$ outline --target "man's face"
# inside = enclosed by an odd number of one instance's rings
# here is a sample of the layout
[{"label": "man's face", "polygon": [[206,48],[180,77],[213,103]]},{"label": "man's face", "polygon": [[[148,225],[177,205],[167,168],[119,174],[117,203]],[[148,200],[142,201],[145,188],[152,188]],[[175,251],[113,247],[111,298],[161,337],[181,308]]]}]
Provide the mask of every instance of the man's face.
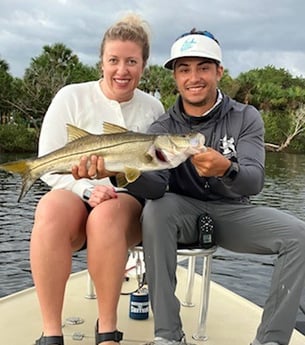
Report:
[{"label": "man's face", "polygon": [[187,114],[197,116],[201,115],[215,104],[217,95],[217,84],[220,80],[223,74],[223,67],[210,60],[205,58],[189,57],[177,59],[174,65],[174,75],[178,89],[183,101],[184,108]]}]

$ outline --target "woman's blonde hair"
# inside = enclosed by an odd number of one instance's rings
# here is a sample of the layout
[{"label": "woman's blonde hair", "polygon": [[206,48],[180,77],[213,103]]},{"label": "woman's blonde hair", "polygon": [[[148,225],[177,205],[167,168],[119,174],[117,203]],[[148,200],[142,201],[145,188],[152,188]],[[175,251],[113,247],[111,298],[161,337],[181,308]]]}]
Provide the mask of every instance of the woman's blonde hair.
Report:
[{"label": "woman's blonde hair", "polygon": [[135,14],[128,14],[120,20],[107,29],[102,40],[100,50],[100,58],[102,62],[104,51],[106,41],[112,40],[131,41],[136,43],[142,47],[142,54],[144,66],[146,66],[148,58],[149,58],[150,50],[149,34],[150,32],[148,23],[142,19],[139,15]]}]

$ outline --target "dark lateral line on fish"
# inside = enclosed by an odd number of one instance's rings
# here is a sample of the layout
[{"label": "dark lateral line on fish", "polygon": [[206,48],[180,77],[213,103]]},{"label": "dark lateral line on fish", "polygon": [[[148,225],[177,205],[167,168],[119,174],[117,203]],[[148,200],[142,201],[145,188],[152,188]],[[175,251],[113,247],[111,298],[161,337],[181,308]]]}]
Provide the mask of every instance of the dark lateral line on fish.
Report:
[{"label": "dark lateral line on fish", "polygon": [[[94,150],[90,149],[84,151],[76,152],[72,154],[70,153],[59,157],[55,157],[43,163],[39,164],[38,164],[33,168],[28,169],[28,173],[38,168],[42,167],[55,161],[59,161],[67,158],[68,157],[83,156],[91,152],[99,151],[118,146],[130,143],[133,143],[141,141],[141,142],[148,141],[152,141],[152,139],[148,139],[137,140],[133,140],[114,144],[110,144],[101,148],[101,147]],[[46,155],[36,158],[37,161],[42,160],[49,154],[46,154]],[[98,154],[96,153],[91,153],[89,156]],[[65,148],[65,146],[63,147],[58,149],[58,151]],[[75,146],[75,140],[73,143]],[[55,154],[56,152],[57,151],[52,152]]]}]

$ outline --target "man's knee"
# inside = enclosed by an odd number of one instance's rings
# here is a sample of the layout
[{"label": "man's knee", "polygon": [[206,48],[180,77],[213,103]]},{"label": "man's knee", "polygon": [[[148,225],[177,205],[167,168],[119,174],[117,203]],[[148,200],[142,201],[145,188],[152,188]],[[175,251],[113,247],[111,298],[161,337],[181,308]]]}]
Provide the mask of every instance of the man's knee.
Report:
[{"label": "man's knee", "polygon": [[305,223],[301,221],[298,222],[300,222],[298,228],[297,235],[298,233],[297,240],[297,244],[300,255],[302,255],[304,262],[305,260]]},{"label": "man's knee", "polygon": [[155,229],[158,225],[167,224],[170,218],[175,212],[171,208],[171,207],[170,203],[167,203],[164,198],[159,199],[147,201],[143,210],[142,216],[143,220],[143,224],[146,225],[153,224]]}]

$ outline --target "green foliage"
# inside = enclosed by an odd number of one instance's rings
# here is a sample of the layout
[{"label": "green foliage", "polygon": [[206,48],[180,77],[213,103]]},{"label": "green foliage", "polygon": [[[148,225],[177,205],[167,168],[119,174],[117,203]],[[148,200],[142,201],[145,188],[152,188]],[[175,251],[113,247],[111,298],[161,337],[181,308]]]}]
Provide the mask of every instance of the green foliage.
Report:
[{"label": "green foliage", "polygon": [[97,80],[101,78],[100,72],[98,66],[93,67],[91,66],[85,65],[80,62],[74,67],[69,80],[68,79],[68,83],[79,83],[89,81]]},{"label": "green foliage", "polygon": [[265,127],[265,141],[271,143],[281,143],[285,139],[285,135],[284,134],[286,129],[289,124],[286,117],[284,113],[276,113],[278,114],[271,112],[263,112],[262,115],[264,121]]},{"label": "green foliage", "polygon": [[23,125],[7,124],[9,125],[0,125],[0,152],[9,152],[7,153],[14,152],[33,152],[37,151],[37,140],[35,131],[32,129],[30,129]]},{"label": "green foliage", "polygon": [[[52,99],[59,89],[64,85],[100,79],[99,65],[89,66],[82,64],[74,53],[62,43],[56,43],[49,46],[44,46],[40,55],[33,58],[22,79],[12,77],[9,72],[9,64],[5,61],[0,59],[0,123],[12,122],[15,126],[11,127],[1,126],[1,141],[0,148],[7,151],[14,150],[36,150],[36,144],[43,118]],[[285,149],[301,152],[305,152],[305,135],[303,131],[305,125],[298,115],[305,98],[305,79],[293,77],[290,73],[282,68],[278,69],[273,66],[267,66],[260,69],[255,69],[242,73],[235,79],[231,77],[228,70],[224,71],[223,77],[219,83],[220,90],[241,102],[253,105],[262,112],[266,130],[265,141],[271,143],[281,146],[286,143]],[[157,65],[151,65],[146,68],[138,87],[146,92],[156,95],[158,93],[166,110],[176,101],[178,93],[171,71]],[[301,123],[301,128],[297,128],[297,123]],[[29,140],[29,145],[25,144],[25,140]],[[18,130],[18,134],[13,132]],[[8,135],[3,134],[8,131]],[[27,130],[31,127],[32,131]]]},{"label": "green foliage", "polygon": [[305,80],[298,78],[293,78],[289,72],[283,69],[277,69],[272,66],[266,66],[265,68],[259,69],[254,69],[239,75],[237,79],[239,83],[239,89],[236,95],[236,99],[241,102],[252,104],[257,108],[264,111],[275,111],[273,112],[283,111],[290,109],[294,110],[303,102],[305,95]]},{"label": "green foliage", "polygon": [[177,92],[176,85],[174,80],[172,76],[172,72],[160,66],[155,65],[151,65],[146,68],[141,79],[139,86],[140,89],[148,93],[155,94],[156,90],[160,94],[161,98],[160,99],[166,109],[171,105],[176,98]]},{"label": "green foliage", "polygon": [[34,127],[38,136],[43,118],[52,99],[61,87],[67,84],[91,80],[95,80],[99,78],[99,70],[95,67],[90,67],[82,64],[77,57],[71,50],[61,43],[57,43],[51,46],[44,46],[42,54],[32,59],[30,67],[26,69],[23,79],[16,80],[13,84],[15,97],[12,103],[13,108],[19,113],[19,116],[24,118],[26,122]]},{"label": "green foliage", "polygon": [[166,96],[161,98],[161,100],[165,110],[168,110],[175,102],[178,96],[177,94],[169,94]]},{"label": "green foliage", "polygon": [[14,79],[9,73],[9,65],[4,60],[0,60],[0,115],[2,114],[6,114],[12,110],[11,103],[10,105],[13,95],[13,83]]},{"label": "green foliage", "polygon": [[233,79],[229,74],[229,71],[226,69],[225,68],[223,76],[219,83],[219,88],[226,94],[233,98],[235,98],[236,94],[238,91],[240,87],[239,83],[238,81]]},{"label": "green foliage", "polygon": [[305,153],[305,136],[304,134],[300,134],[297,139],[292,141],[289,147],[286,151],[292,153]]}]

